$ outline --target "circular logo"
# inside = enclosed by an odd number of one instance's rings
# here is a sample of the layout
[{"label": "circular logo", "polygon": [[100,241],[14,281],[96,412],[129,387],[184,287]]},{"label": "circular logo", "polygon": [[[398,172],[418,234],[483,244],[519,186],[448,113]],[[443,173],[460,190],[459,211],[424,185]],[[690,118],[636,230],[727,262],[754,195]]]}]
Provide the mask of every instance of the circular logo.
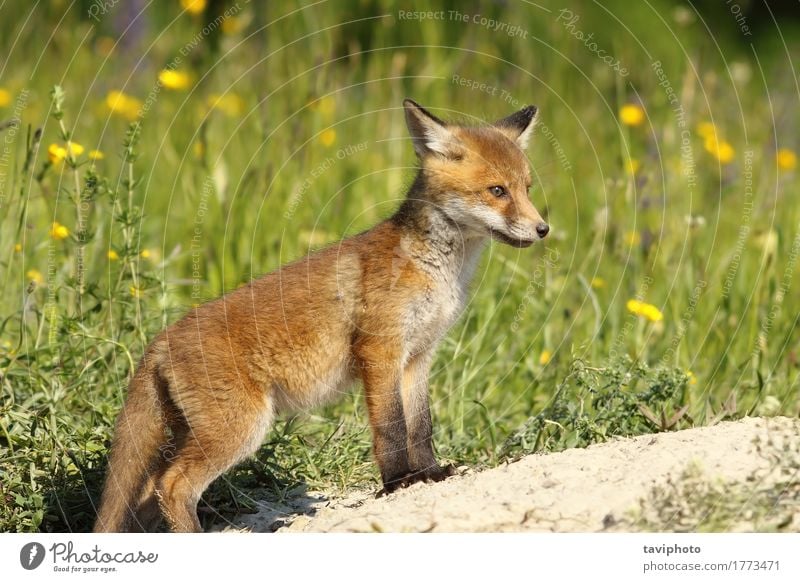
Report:
[{"label": "circular logo", "polygon": [[27,570],[33,570],[40,566],[45,557],[45,549],[42,544],[35,542],[30,542],[23,546],[20,552],[20,562],[23,568]]}]

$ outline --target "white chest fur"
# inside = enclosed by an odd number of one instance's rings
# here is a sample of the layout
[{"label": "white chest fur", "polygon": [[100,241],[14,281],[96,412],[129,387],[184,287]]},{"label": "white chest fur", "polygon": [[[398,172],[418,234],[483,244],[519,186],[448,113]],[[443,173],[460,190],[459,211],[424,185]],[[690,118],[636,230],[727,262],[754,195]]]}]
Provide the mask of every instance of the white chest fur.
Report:
[{"label": "white chest fur", "polygon": [[469,296],[469,287],[486,241],[479,239],[470,239],[445,247],[438,246],[428,247],[422,251],[410,252],[410,259],[428,276],[429,284],[411,303],[405,314],[404,328],[406,332],[406,351],[408,355],[425,351],[434,347],[456,321],[462,312]]}]

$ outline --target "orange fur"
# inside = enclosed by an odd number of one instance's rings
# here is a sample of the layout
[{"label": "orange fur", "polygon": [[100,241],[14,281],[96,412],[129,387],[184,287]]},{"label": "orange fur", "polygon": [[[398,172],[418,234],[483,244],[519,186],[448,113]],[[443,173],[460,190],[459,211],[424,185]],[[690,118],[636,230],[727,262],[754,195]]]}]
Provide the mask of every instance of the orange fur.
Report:
[{"label": "orange fur", "polygon": [[467,127],[445,124],[409,100],[405,103],[406,117],[422,166],[408,197],[395,216],[368,231],[303,258],[207,304],[201,305],[161,333],[150,345],[132,381],[124,408],[118,420],[107,480],[95,531],[152,529],[162,513],[173,531],[199,531],[196,503],[211,481],[257,449],[276,414],[309,408],[333,399],[359,379],[364,385],[376,457],[386,492],[417,480],[440,480],[453,472],[435,463],[426,374],[438,342],[458,317],[466,301],[469,282],[487,237],[523,247],[546,234],[546,227],[527,197],[530,176],[526,157],[515,139],[527,139],[535,110],[527,108],[493,126]]}]

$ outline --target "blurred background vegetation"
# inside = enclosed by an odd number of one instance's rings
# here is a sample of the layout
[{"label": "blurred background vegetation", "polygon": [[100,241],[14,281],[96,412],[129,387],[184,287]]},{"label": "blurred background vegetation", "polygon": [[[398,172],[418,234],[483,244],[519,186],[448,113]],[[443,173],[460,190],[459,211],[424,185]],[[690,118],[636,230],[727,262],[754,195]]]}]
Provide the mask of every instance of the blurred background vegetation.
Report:
[{"label": "blurred background vegetation", "polygon": [[[466,314],[444,342],[431,379],[438,454],[453,462],[489,466],[516,454],[592,444],[608,437],[687,427],[747,415],[798,415],[798,294],[796,290],[800,241],[797,164],[799,23],[788,2],[648,2],[428,2],[422,15],[418,3],[377,0],[308,3],[183,0],[11,1],[0,7],[0,531],[85,531],[92,525],[111,433],[134,364],[153,335],[188,309],[323,245],[357,232],[392,214],[413,177],[415,161],[406,133],[400,102],[408,95],[444,118],[492,121],[530,103],[539,106],[541,123],[529,154],[536,179],[532,199],[553,228],[546,244],[522,251],[492,244],[484,257]],[[280,421],[257,456],[212,486],[202,507],[205,523],[218,525],[261,500],[278,500],[305,487],[332,490],[377,484],[365,415],[358,390],[327,410]]]}]

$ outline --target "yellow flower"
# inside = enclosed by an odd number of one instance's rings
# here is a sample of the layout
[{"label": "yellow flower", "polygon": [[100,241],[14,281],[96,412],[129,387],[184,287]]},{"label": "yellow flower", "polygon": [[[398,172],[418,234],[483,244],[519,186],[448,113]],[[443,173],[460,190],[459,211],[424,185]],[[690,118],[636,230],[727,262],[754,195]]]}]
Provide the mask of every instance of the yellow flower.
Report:
[{"label": "yellow flower", "polygon": [[643,123],[645,119],[645,111],[640,105],[634,104],[625,104],[620,110],[619,115],[622,123],[629,126],[637,126]]},{"label": "yellow flower", "polygon": [[552,358],[552,354],[550,350],[543,350],[540,355],[539,362],[543,366],[548,364]]},{"label": "yellow flower", "polygon": [[22,252],[22,247],[21,243],[16,243],[14,246],[14,250],[17,254],[18,253]]},{"label": "yellow flower", "polygon": [[142,105],[141,101],[136,98],[117,90],[113,90],[108,93],[105,101],[106,105],[111,112],[123,116],[133,122],[139,115]]},{"label": "yellow flower", "polygon": [[699,135],[705,139],[716,136],[716,129],[713,123],[706,121],[697,124],[696,130]]},{"label": "yellow flower", "polygon": [[647,319],[652,322],[660,322],[663,318],[663,314],[656,306],[638,300],[632,299],[627,302],[626,306],[629,312]]},{"label": "yellow flower", "polygon": [[592,288],[597,289],[605,288],[606,286],[606,281],[603,279],[599,277],[593,277],[590,283]]},{"label": "yellow flower", "polygon": [[142,292],[138,287],[134,286],[130,286],[129,289],[131,296],[138,298],[142,296]]},{"label": "yellow flower", "polygon": [[313,111],[317,112],[326,117],[330,116],[334,113],[336,105],[335,99],[331,96],[325,96],[310,103],[309,108]]},{"label": "yellow flower", "polygon": [[200,159],[204,156],[205,152],[205,147],[202,141],[195,141],[192,145],[192,151],[196,158]]},{"label": "yellow flower", "polygon": [[336,134],[335,130],[331,129],[325,129],[320,135],[320,141],[324,146],[328,147],[334,144],[336,138]]},{"label": "yellow flower", "polygon": [[244,22],[243,18],[235,17],[231,16],[222,21],[221,29],[223,33],[229,35],[235,34],[242,30],[244,26]]},{"label": "yellow flower", "polygon": [[150,250],[146,249],[145,249],[141,251],[140,256],[145,259],[147,259],[151,258],[152,254]]},{"label": "yellow flower", "polygon": [[689,385],[696,385],[697,383],[697,379],[695,374],[690,370],[686,370],[686,374],[688,378],[688,381]]},{"label": "yellow flower", "polygon": [[223,95],[214,94],[210,96],[207,101],[209,107],[213,109],[217,109],[232,117],[236,117],[242,114],[244,107],[244,103],[241,97],[232,93],[227,93]]},{"label": "yellow flower", "polygon": [[725,164],[732,162],[735,156],[735,151],[729,142],[723,140],[719,140],[715,135],[705,138],[704,146],[707,151],[719,160],[720,163]]},{"label": "yellow flower", "polygon": [[57,144],[53,143],[48,148],[48,157],[50,161],[53,165],[57,165],[65,159],[67,155],[67,149]]},{"label": "yellow flower", "polygon": [[96,48],[102,56],[107,56],[115,49],[116,42],[113,38],[106,36],[102,36],[97,39],[95,45]]},{"label": "yellow flower", "polygon": [[628,231],[625,236],[625,241],[628,245],[632,247],[638,245],[641,241],[641,236],[639,232],[635,231]]},{"label": "yellow flower", "polygon": [[104,159],[105,156],[103,152],[99,150],[92,150],[88,153],[88,157],[93,160],[100,160]]},{"label": "yellow flower", "polygon": [[779,168],[783,170],[794,170],[797,164],[797,156],[795,152],[787,148],[780,148],[776,154],[777,163]]},{"label": "yellow flower", "polygon": [[77,157],[81,155],[85,150],[83,146],[75,142],[67,141],[66,148],[73,157]]},{"label": "yellow flower", "polygon": [[39,285],[44,281],[43,277],[41,273],[36,269],[31,269],[26,272],[26,276],[29,281],[32,281]]},{"label": "yellow flower", "polygon": [[641,164],[639,160],[635,159],[629,159],[626,164],[626,168],[627,172],[631,175],[635,175],[640,168]]},{"label": "yellow flower", "polygon": [[65,226],[56,221],[54,221],[48,235],[57,240],[62,240],[66,239],[69,235],[69,229]]},{"label": "yellow flower", "polygon": [[207,0],[180,0],[180,4],[184,10],[192,14],[197,15],[201,14],[206,8]]},{"label": "yellow flower", "polygon": [[75,142],[68,141],[65,147],[54,143],[48,147],[48,158],[52,164],[56,165],[66,159],[70,153],[74,159],[83,153],[85,148],[81,145]]},{"label": "yellow flower", "polygon": [[108,259],[112,261],[115,261],[119,259],[118,253],[114,250],[110,249],[107,254]]},{"label": "yellow flower", "polygon": [[175,90],[186,90],[191,84],[191,78],[188,73],[176,70],[164,69],[158,73],[158,80],[160,84],[168,89]]},{"label": "yellow flower", "polygon": [[0,88],[0,107],[6,107],[11,101],[11,94],[8,90]]}]

